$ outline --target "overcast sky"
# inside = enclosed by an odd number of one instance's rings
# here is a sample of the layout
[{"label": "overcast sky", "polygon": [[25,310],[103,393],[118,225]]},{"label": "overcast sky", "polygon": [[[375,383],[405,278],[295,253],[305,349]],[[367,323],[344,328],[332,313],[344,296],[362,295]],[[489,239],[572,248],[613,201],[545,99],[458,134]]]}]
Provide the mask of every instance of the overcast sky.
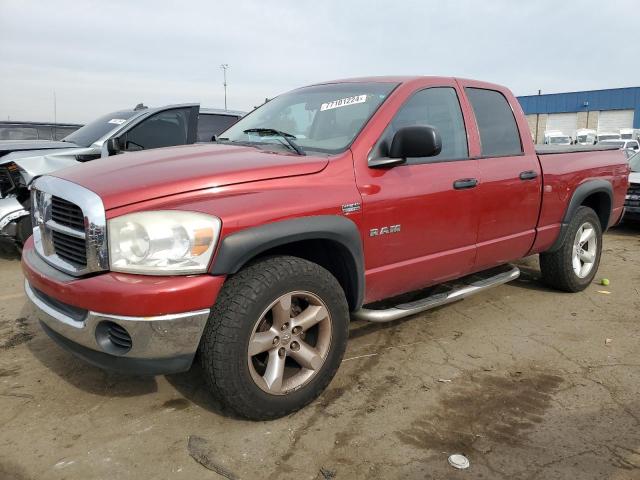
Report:
[{"label": "overcast sky", "polygon": [[605,88],[640,85],[640,63],[637,34],[640,5],[637,0],[581,1],[523,0],[400,0],[376,2],[372,0],[258,1],[176,1],[142,0],[132,1],[0,0],[0,119],[53,121],[53,91],[57,95],[57,121],[86,122],[104,113],[143,102],[149,106],[196,101],[207,107],[223,107],[222,63],[229,64],[228,108],[245,110],[291,88],[330,79],[370,75],[403,74],[458,76],[485,80],[508,85],[517,95]]}]

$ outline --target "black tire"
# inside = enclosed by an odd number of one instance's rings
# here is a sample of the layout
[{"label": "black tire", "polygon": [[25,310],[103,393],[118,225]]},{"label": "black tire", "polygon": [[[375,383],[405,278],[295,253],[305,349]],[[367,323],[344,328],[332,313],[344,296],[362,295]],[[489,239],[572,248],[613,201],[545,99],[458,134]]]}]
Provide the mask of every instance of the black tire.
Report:
[{"label": "black tire", "polygon": [[[206,380],[214,396],[226,407],[240,416],[255,420],[267,420],[282,417],[300,409],[316,399],[330,382],[339,368],[346,348],[349,326],[349,311],[344,292],[338,282],[332,274],[317,264],[295,257],[287,256],[276,256],[263,259],[244,268],[227,280],[213,308],[200,344],[200,356]],[[289,292],[302,290],[310,292],[323,301],[331,317],[331,340],[326,359],[313,378],[299,388],[283,395],[273,395],[262,390],[252,378],[248,361],[248,345],[256,323],[271,303]]]},{"label": "black tire", "polygon": [[[543,280],[547,285],[560,290],[570,292],[578,292],[584,290],[593,280],[597,272],[600,260],[602,248],[602,229],[599,218],[593,209],[581,205],[577,210],[569,224],[560,247],[557,251],[540,253],[540,264]],[[574,240],[578,229],[587,222],[591,224],[595,230],[596,246],[595,260],[593,266],[588,274],[582,278],[575,273],[572,265]]]}]

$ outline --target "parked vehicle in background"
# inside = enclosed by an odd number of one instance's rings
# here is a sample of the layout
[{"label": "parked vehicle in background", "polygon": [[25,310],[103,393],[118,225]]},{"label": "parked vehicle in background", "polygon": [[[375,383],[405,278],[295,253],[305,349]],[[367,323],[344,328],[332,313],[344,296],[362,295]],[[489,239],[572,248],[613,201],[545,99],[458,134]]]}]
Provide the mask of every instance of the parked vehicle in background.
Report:
[{"label": "parked vehicle in background", "polygon": [[598,142],[602,145],[613,146],[625,150],[631,150],[637,152],[640,148],[640,143],[636,140],[604,140],[602,142]]},{"label": "parked vehicle in background", "polygon": [[197,141],[207,141],[242,117],[242,112],[200,108],[198,104],[184,104],[152,108],[147,108],[140,105],[133,109],[112,112],[99,118],[70,134],[60,141],[25,140],[19,141],[0,141],[0,240],[8,240],[21,245],[31,233],[31,228],[28,186],[37,176],[125,151],[135,151],[195,143]]},{"label": "parked vehicle in background", "polygon": [[597,140],[597,131],[590,129],[577,129],[576,132],[576,144],[583,145],[594,145]]},{"label": "parked vehicle in background", "polygon": [[620,140],[622,136],[618,133],[612,132],[608,132],[606,133],[598,133],[597,138],[597,143],[599,143],[606,140]]},{"label": "parked vehicle in background", "polygon": [[629,188],[625,200],[625,213],[624,220],[640,221],[640,153],[637,153],[629,159],[629,163],[631,172],[629,178]]},{"label": "parked vehicle in background", "polygon": [[60,140],[83,126],[82,124],[67,124],[40,122],[26,122],[0,121],[0,140]]},{"label": "parked vehicle in background", "polygon": [[637,137],[636,130],[632,128],[621,128],[620,131],[620,138],[624,140],[628,140],[633,139],[637,140],[638,138]]},{"label": "parked vehicle in background", "polygon": [[245,417],[264,420],[284,416],[307,405],[325,389],[341,364],[349,334],[349,317],[374,322],[387,322],[440,306],[518,278],[519,269],[507,263],[539,252],[543,281],[569,293],[584,290],[597,274],[604,231],[620,220],[628,184],[628,164],[621,151],[607,147],[533,146],[527,121],[515,97],[505,87],[477,81],[437,77],[379,77],[330,82],[297,89],[273,99],[220,134],[215,143],[126,154],[39,177],[32,186],[34,234],[25,244],[22,258],[26,293],[36,307],[44,330],[59,344],[92,364],[129,373],[160,374],[188,370],[198,350],[208,387],[227,409]]},{"label": "parked vehicle in background", "polygon": [[545,132],[544,139],[545,137],[544,143],[550,145],[571,145],[572,141],[571,137],[562,133],[561,131],[555,131],[553,130]]}]

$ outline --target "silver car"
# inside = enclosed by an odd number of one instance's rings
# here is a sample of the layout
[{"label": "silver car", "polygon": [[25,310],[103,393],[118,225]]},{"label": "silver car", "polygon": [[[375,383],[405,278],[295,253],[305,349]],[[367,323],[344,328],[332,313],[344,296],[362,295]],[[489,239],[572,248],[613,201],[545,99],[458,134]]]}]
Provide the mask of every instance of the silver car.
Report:
[{"label": "silver car", "polygon": [[133,109],[113,112],[103,116],[77,130],[60,141],[25,140],[21,141],[0,141],[0,240],[8,240],[20,245],[31,235],[31,222],[29,216],[30,205],[28,186],[37,176],[124,151],[134,151],[211,141],[216,134],[225,130],[243,116],[244,112],[201,108],[196,104],[182,104],[153,108],[139,106]]}]

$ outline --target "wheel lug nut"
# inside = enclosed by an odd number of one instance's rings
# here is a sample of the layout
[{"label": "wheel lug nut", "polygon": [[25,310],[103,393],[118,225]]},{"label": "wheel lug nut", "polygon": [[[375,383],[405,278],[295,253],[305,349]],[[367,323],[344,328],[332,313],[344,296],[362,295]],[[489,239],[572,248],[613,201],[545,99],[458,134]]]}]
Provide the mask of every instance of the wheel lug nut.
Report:
[{"label": "wheel lug nut", "polygon": [[282,325],[281,330],[283,331],[289,328],[289,323],[287,322]]},{"label": "wheel lug nut", "polygon": [[280,339],[277,335],[273,340],[273,344],[276,345],[280,342]]},{"label": "wheel lug nut", "polygon": [[300,344],[299,346],[298,342],[295,341],[291,343],[290,348],[294,351],[298,351],[300,348]]},{"label": "wheel lug nut", "polygon": [[301,333],[302,332],[302,328],[299,326],[297,326],[293,328],[292,333],[295,335],[297,335]]},{"label": "wheel lug nut", "polygon": [[285,356],[286,352],[285,348],[283,347],[281,347],[278,351],[279,356],[282,358]]}]

